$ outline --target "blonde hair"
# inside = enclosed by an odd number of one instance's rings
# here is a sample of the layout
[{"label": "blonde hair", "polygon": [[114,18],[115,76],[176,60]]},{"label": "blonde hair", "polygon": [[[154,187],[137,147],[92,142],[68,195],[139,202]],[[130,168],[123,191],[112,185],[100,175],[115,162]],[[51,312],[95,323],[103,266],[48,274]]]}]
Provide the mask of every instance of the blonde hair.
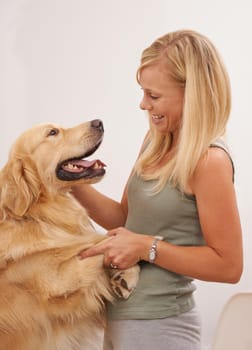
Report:
[{"label": "blonde hair", "polygon": [[172,135],[157,132],[150,122],[150,129],[147,135],[143,149],[135,165],[135,171],[146,180],[158,180],[154,188],[155,193],[161,190],[167,181],[184,191],[186,185],[194,172],[199,160],[213,142],[224,135],[231,108],[231,95],[229,78],[224,65],[216,49],[208,38],[192,30],[182,30],[169,33],[159,38],[143,51],[140,66],[137,72],[138,81],[143,68],[161,62],[167,64],[169,76],[184,87],[184,102],[181,129],[179,141],[172,159],[151,174],[144,172],[148,167],[158,164],[169,150],[172,143]]}]

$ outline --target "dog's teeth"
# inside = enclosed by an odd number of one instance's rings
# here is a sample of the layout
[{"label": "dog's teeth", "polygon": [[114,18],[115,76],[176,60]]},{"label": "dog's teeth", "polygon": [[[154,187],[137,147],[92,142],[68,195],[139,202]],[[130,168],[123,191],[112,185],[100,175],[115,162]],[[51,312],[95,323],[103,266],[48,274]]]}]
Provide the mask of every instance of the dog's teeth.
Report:
[{"label": "dog's teeth", "polygon": [[97,163],[99,162],[96,162],[93,167],[93,169],[98,169],[102,167]]},{"label": "dog's teeth", "polygon": [[67,166],[67,168],[71,170],[75,169],[79,169],[78,168],[77,166],[70,163],[68,163]]},{"label": "dog's teeth", "polygon": [[102,169],[103,168],[103,164],[99,161],[96,161],[92,168],[96,170],[97,169]]}]

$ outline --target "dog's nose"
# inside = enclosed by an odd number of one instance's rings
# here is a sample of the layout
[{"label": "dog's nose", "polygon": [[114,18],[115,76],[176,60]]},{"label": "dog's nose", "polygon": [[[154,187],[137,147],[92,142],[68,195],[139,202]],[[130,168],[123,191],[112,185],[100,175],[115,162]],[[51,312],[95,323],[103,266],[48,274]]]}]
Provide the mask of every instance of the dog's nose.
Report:
[{"label": "dog's nose", "polygon": [[98,129],[98,130],[103,132],[104,131],[103,122],[99,119],[94,119],[96,120],[92,120],[91,123],[91,127],[96,128],[94,129]]}]

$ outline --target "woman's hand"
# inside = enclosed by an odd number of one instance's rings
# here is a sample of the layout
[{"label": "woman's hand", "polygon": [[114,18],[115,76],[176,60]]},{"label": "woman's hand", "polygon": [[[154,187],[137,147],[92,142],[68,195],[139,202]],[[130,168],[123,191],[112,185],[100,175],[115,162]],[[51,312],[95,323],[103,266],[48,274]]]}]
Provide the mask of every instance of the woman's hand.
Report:
[{"label": "woman's hand", "polygon": [[151,236],[135,233],[126,229],[123,227],[118,227],[107,232],[108,239],[104,240],[103,242],[80,253],[79,255],[81,259],[101,254],[104,254],[104,266],[109,267],[115,268],[126,269],[136,264],[140,260],[147,260],[148,252],[152,243],[153,237]]}]

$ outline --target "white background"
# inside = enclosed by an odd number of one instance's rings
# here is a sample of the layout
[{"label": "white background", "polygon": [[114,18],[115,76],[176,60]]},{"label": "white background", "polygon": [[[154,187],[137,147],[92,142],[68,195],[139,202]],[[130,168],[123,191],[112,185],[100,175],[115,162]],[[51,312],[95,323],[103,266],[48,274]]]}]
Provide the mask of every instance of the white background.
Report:
[{"label": "white background", "polygon": [[211,39],[222,54],[230,75],[232,85],[233,103],[232,113],[228,131],[228,140],[231,147],[236,167],[236,186],[244,237],[245,266],[241,281],[236,285],[217,284],[197,281],[196,299],[203,319],[203,341],[205,350],[209,348],[220,311],[229,296],[238,291],[250,290],[252,278],[252,262],[250,255],[252,241],[251,234],[252,219],[251,210],[252,193],[250,180],[252,176],[251,165],[251,83],[252,79],[251,4],[250,0],[213,0],[209,1],[199,0],[126,0],[0,0],[0,105],[1,127],[0,147],[1,153],[0,166],[4,165],[10,145],[20,132],[34,124],[48,122],[56,122],[66,126],[70,126],[99,117],[105,122],[105,141],[96,155],[107,164],[107,176],[97,187],[105,193],[115,198],[119,199],[147,128],[147,118],[139,108],[141,92],[135,80],[135,74],[142,50],[159,36],[177,29],[188,28],[200,31]]}]

